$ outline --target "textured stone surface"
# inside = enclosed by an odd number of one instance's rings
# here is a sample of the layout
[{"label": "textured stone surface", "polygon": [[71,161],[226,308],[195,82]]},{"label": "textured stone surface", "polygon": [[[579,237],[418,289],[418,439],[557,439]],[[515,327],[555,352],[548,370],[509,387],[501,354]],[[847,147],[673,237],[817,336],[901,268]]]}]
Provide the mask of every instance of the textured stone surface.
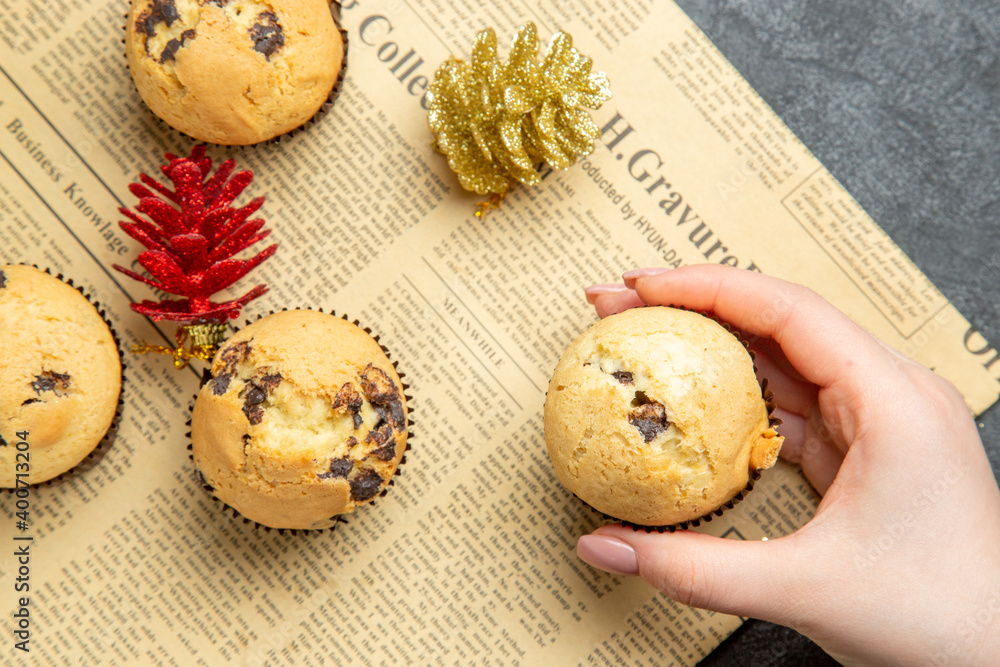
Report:
[{"label": "textured stone surface", "polygon": [[[807,146],[986,338],[1000,346],[1000,6],[993,0],[753,0],[677,0],[681,6]],[[836,664],[800,635],[779,627],[752,620],[703,663],[707,665],[814,665]],[[996,475],[1000,478],[1000,408],[995,406],[977,420]]]}]

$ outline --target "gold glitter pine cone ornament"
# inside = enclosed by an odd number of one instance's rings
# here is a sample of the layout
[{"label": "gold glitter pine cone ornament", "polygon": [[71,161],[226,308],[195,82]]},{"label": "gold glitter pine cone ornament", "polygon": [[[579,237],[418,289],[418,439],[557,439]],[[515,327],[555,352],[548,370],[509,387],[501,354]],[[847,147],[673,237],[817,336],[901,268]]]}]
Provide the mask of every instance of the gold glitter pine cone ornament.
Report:
[{"label": "gold glitter pine cone ornament", "polygon": [[498,56],[496,32],[490,27],[478,33],[473,46],[471,59],[467,62],[451,57],[439,67],[428,92],[429,113],[428,120],[435,139],[434,148],[447,156],[450,168],[456,173],[463,187],[479,194],[490,194],[493,206],[504,196],[512,184],[536,185],[542,179],[536,165],[545,162],[557,169],[566,169],[591,152],[601,131],[584,108],[597,109],[611,97],[610,83],[605,73],[592,71],[592,60],[573,47],[571,35],[563,32],[554,33],[541,64],[537,59],[539,45],[537,31],[533,23],[527,22],[521,27],[512,42],[509,58],[505,64]]}]

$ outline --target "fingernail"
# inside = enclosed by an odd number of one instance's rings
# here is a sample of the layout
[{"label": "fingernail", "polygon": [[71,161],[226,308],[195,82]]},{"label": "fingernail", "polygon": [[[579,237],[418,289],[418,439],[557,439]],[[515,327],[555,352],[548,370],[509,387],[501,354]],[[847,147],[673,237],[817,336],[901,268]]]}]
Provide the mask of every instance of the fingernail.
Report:
[{"label": "fingernail", "polygon": [[602,535],[584,535],[578,539],[577,553],[580,558],[592,566],[613,574],[626,575],[638,575],[638,565],[636,553],[630,545],[620,539]]},{"label": "fingernail", "polygon": [[626,272],[622,276],[626,286],[630,288],[634,288],[635,282],[638,278],[647,276],[658,275],[671,270],[669,267],[648,267],[631,270]]},{"label": "fingernail", "polygon": [[595,284],[585,288],[585,292],[588,294],[603,294],[627,291],[628,288],[622,283],[614,283],[612,284]]},{"label": "fingernail", "polygon": [[628,291],[627,287],[620,283],[615,284],[596,284],[585,288],[585,295],[588,302],[593,305],[597,297],[601,295],[618,293]]}]

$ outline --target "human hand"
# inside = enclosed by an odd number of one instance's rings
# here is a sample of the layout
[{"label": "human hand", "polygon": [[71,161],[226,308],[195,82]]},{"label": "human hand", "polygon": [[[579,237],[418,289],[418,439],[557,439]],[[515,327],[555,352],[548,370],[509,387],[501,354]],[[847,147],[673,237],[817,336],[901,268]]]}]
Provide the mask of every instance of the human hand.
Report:
[{"label": "human hand", "polygon": [[612,524],[579,539],[578,554],[585,562],[612,573],[636,575],[683,604],[780,623],[804,633],[840,662],[872,664],[994,664],[1000,654],[1000,493],[971,415],[953,384],[884,345],[811,290],[761,274],[715,265],[700,265],[671,270],[641,270],[625,273],[625,285],[588,287],[587,296],[601,317],[643,304],[683,306],[712,313],[742,330],[753,342],[761,374],[770,379],[785,439],[781,457],[799,465],[823,498],[813,519],[790,535],[765,542],[726,540],[687,531],[651,535]]}]

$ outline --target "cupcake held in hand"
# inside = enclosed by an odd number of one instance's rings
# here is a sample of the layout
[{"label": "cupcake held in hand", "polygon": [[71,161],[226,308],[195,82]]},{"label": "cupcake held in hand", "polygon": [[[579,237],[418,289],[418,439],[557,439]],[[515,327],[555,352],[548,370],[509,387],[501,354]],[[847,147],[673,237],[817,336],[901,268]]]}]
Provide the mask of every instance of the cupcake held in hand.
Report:
[{"label": "cupcake held in hand", "polygon": [[378,342],[357,326],[335,316],[307,310],[274,313],[242,329],[223,344],[212,363],[211,378],[203,386],[195,403],[192,419],[192,447],[195,466],[216,497],[248,519],[270,528],[319,529],[333,526],[339,516],[375,499],[387,487],[404,455],[407,441],[407,403],[401,379]]},{"label": "cupcake held in hand", "polygon": [[545,439],[555,472],[564,485],[591,506],[610,517],[649,527],[668,526],[701,518],[727,503],[745,489],[753,473],[774,464],[783,439],[776,433],[747,349],[735,336],[713,320],[696,313],[665,307],[638,308],[605,318],[578,337],[564,353],[551,379],[545,405]]}]

